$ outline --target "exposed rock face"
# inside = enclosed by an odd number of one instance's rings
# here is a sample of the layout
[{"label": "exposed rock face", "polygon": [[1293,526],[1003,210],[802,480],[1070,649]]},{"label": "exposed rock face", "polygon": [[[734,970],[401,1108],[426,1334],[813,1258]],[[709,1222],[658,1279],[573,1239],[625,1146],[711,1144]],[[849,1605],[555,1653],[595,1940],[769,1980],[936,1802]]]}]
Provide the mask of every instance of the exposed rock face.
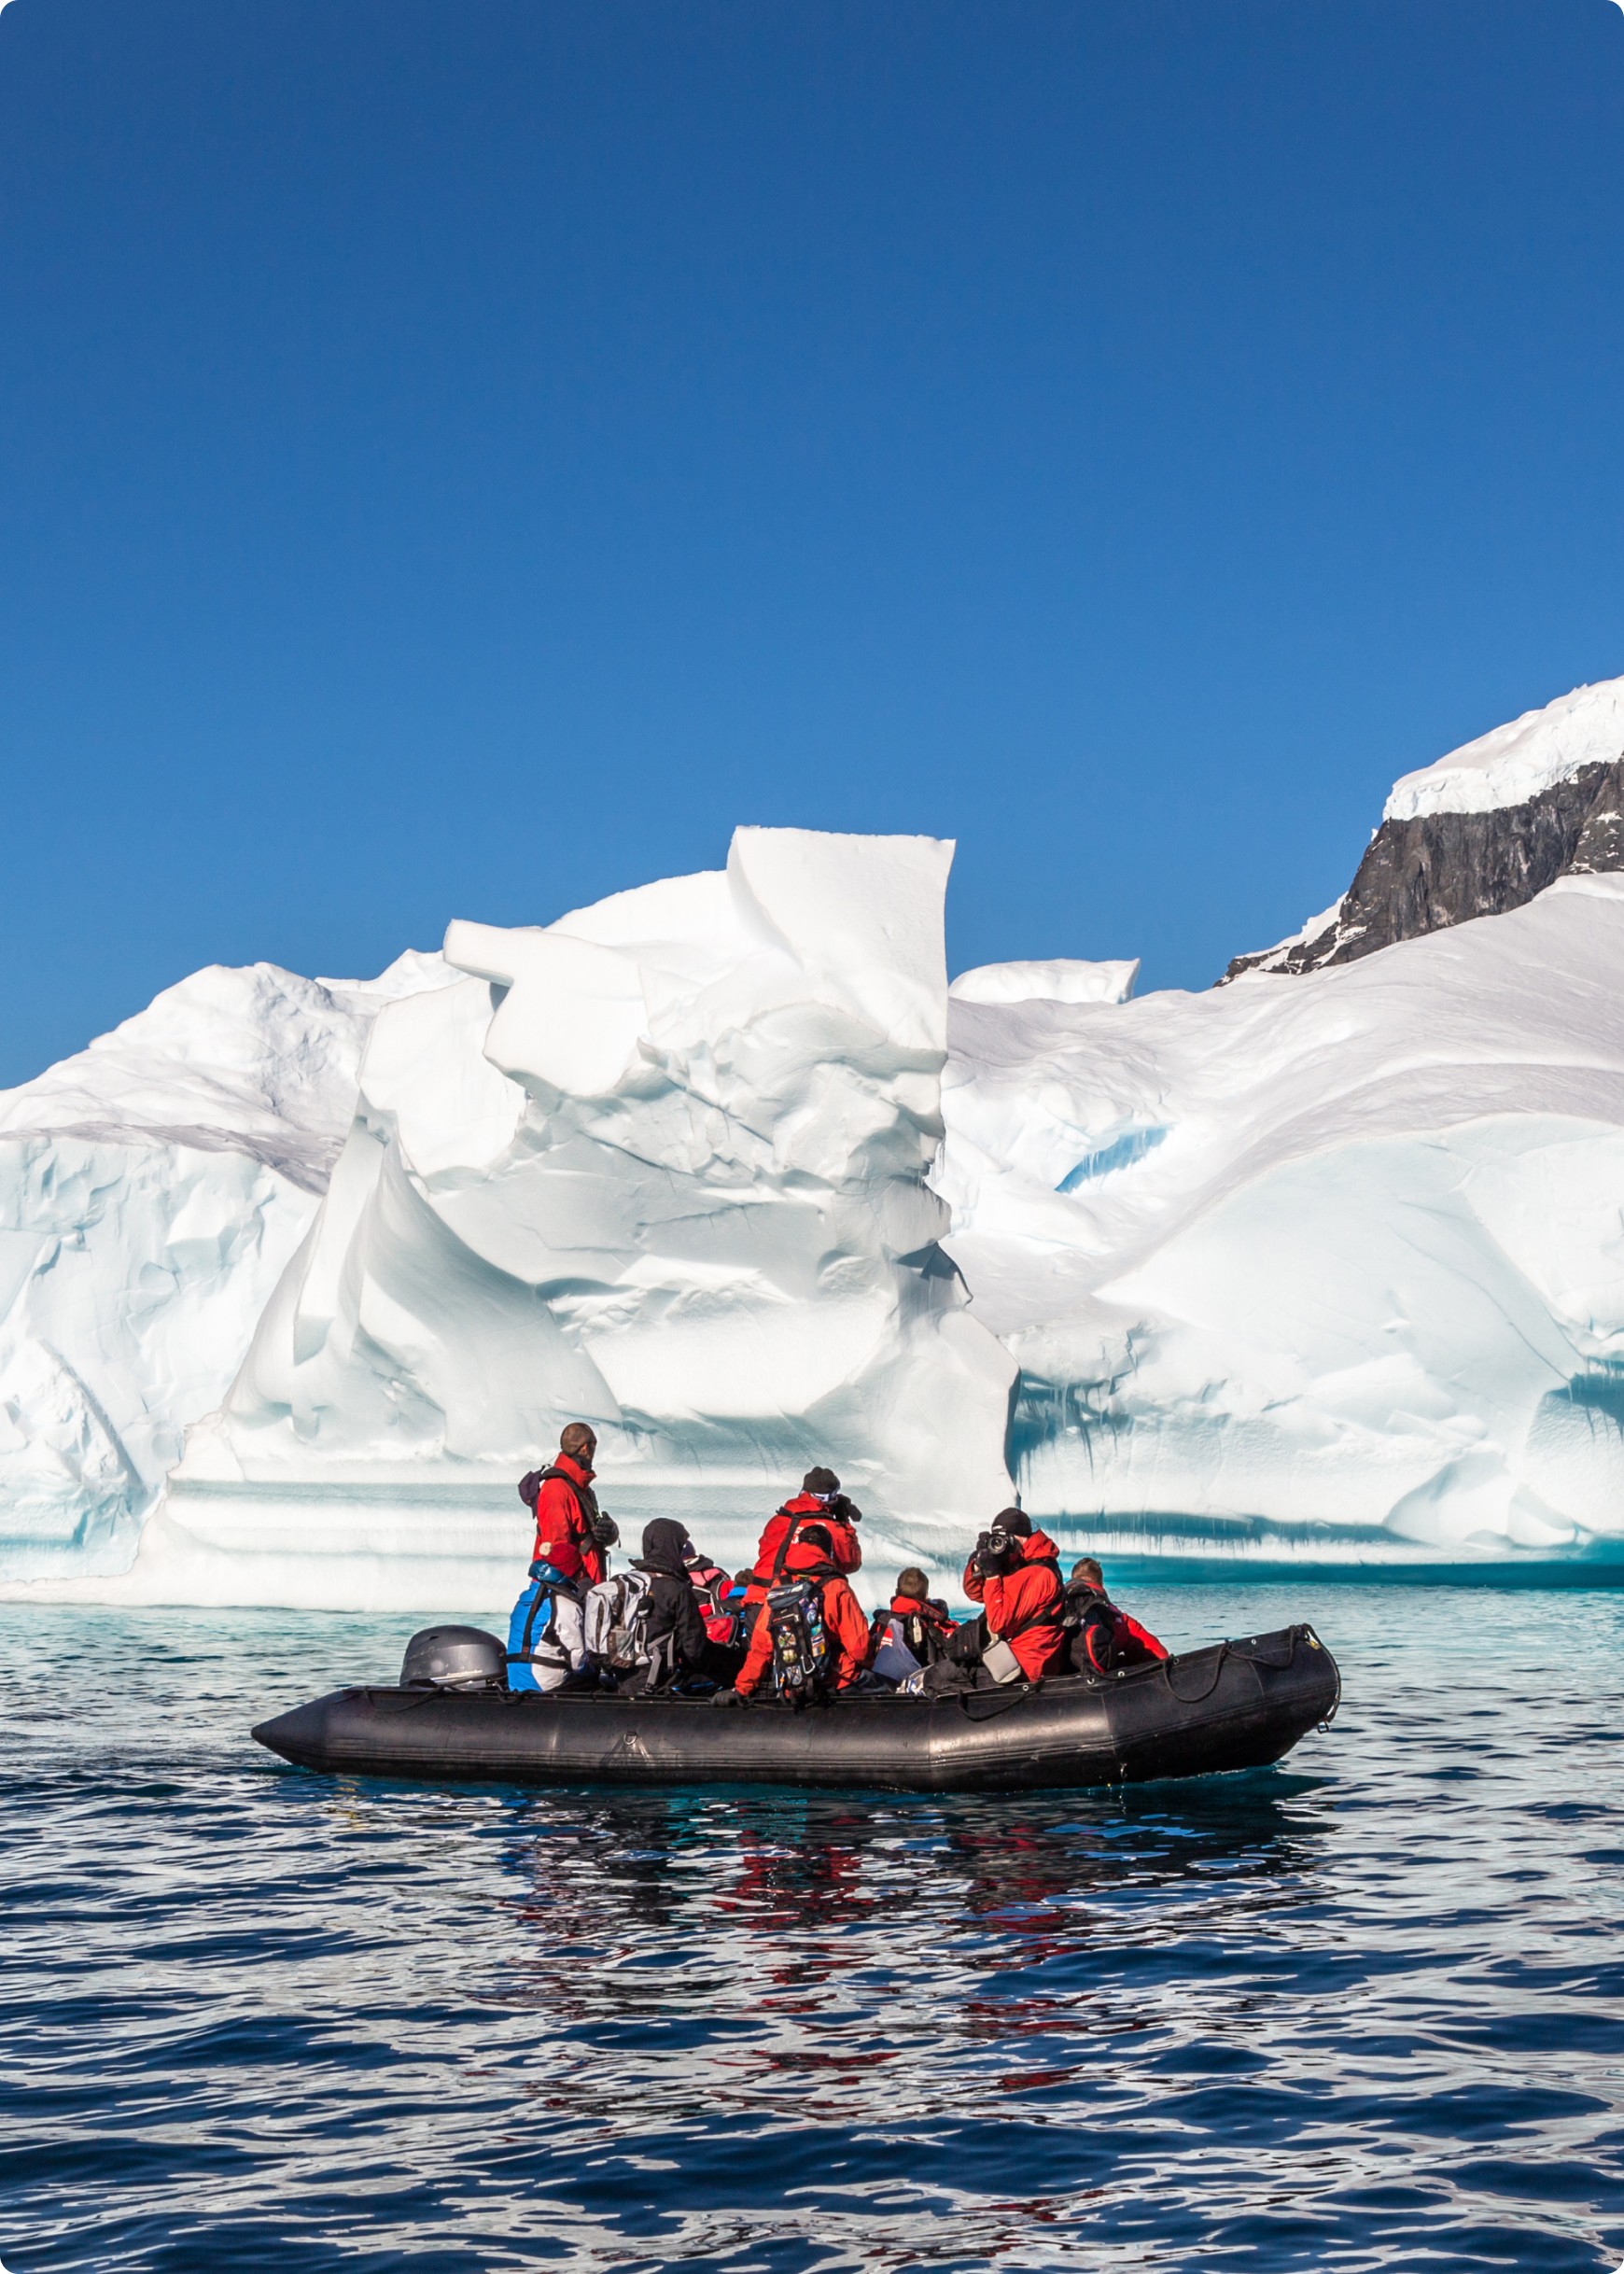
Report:
[{"label": "exposed rock face", "polygon": [[1624,681],[1616,681],[1575,693],[1495,732],[1398,783],[1346,895],[1293,939],[1231,962],[1225,980],[1249,971],[1297,974],[1356,960],[1394,943],[1523,905],[1562,876],[1624,870]]},{"label": "exposed rock face", "polygon": [[1624,765],[1591,765],[1520,805],[1484,812],[1446,812],[1380,824],[1348,891],[1320,928],[1271,950],[1235,958],[1225,974],[1226,981],[1250,969],[1296,974],[1358,959],[1394,943],[1524,905],[1562,875],[1624,870]]}]

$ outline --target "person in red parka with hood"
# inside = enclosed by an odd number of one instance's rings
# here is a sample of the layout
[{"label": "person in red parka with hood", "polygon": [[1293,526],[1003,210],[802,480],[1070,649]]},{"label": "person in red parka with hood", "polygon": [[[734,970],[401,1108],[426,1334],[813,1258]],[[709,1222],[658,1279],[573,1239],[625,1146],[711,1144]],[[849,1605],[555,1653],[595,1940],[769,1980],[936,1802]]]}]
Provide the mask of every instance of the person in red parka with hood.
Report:
[{"label": "person in red parka with hood", "polygon": [[1055,1545],[1020,1509],[1007,1509],[981,1537],[964,1569],[962,1583],[967,1597],[983,1605],[984,1620],[966,1621],[949,1641],[945,1657],[925,1671],[920,1685],[928,1692],[992,1687],[995,1678],[981,1663],[982,1653],[994,1641],[1004,1640],[1029,1682],[1069,1670],[1068,1637],[1063,1624],[1064,1600]]},{"label": "person in red parka with hood", "polygon": [[1006,1640],[1029,1681],[1066,1668],[1067,1637],[1063,1625],[1064,1593],[1057,1565],[1057,1547],[1045,1534],[1034,1530],[1029,1517],[1019,1509],[1008,1509],[1001,1512],[966,1564],[962,1584],[969,1600],[982,1603],[991,1638]]},{"label": "person in red parka with hood", "polygon": [[549,1565],[558,1578],[581,1593],[603,1579],[607,1572],[606,1550],[619,1537],[611,1520],[599,1511],[592,1485],[596,1439],[589,1425],[573,1421],[562,1430],[558,1456],[545,1470],[530,1472],[519,1485],[520,1495],[535,1509],[536,1532],[532,1561]]},{"label": "person in red parka with hood", "polygon": [[1101,1566],[1098,1560],[1088,1556],[1074,1563],[1064,1594],[1071,1621],[1071,1657],[1076,1672],[1101,1676],[1168,1658],[1169,1650],[1149,1630],[1110,1600],[1106,1592]]},{"label": "person in red parka with hood", "polygon": [[[835,1655],[829,1689],[845,1689],[861,1678],[868,1653],[870,1635],[868,1620],[836,1563],[833,1528],[822,1522],[802,1527],[783,1553],[782,1584],[804,1579],[821,1583],[822,1619]],[[757,1618],[744,1666],[737,1678],[736,1698],[741,1701],[752,1695],[768,1669],[772,1654],[772,1637],[767,1615]],[[731,1702],[735,1693],[721,1692],[718,1702]]]},{"label": "person in red parka with hood", "polygon": [[762,1536],[746,1598],[747,1605],[759,1605],[789,1566],[779,1564],[780,1553],[813,1523],[823,1528],[831,1543],[831,1560],[836,1571],[847,1576],[861,1567],[861,1550],[855,1529],[861,1513],[839,1489],[839,1478],[827,1467],[815,1467],[806,1472],[801,1494],[786,1502],[768,1522]]}]

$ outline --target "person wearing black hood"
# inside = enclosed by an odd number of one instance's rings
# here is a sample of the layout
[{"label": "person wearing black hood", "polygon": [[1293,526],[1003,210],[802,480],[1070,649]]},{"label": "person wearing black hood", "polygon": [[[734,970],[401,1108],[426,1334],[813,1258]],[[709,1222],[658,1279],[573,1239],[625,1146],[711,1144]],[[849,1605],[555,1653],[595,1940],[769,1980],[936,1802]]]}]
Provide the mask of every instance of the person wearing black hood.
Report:
[{"label": "person wearing black hood", "polygon": [[641,1554],[633,1566],[649,1578],[647,1621],[640,1637],[647,1652],[642,1662],[621,1678],[617,1686],[626,1693],[668,1687],[679,1673],[705,1673],[710,1647],[699,1604],[684,1558],[692,1544],[684,1525],[673,1519],[655,1519],[644,1527]]}]

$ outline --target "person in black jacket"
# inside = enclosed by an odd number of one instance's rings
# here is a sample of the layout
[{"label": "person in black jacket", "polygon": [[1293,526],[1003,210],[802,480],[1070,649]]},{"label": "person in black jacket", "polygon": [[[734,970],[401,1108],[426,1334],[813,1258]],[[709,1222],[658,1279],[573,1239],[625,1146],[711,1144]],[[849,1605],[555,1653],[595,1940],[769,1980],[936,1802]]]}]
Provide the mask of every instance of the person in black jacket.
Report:
[{"label": "person in black jacket", "polygon": [[707,1672],[711,1646],[683,1555],[692,1546],[685,1526],[673,1519],[655,1519],[643,1529],[642,1552],[633,1567],[650,1577],[649,1617],[643,1635],[651,1659],[620,1678],[618,1687],[626,1693],[667,1686],[679,1674]]}]

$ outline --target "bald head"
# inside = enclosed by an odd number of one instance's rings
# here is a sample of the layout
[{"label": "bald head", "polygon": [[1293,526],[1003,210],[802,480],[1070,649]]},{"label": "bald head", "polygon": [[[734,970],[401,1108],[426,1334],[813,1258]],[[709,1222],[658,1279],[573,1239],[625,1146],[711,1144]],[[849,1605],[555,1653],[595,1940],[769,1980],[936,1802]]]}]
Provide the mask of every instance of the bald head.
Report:
[{"label": "bald head", "polygon": [[589,1464],[595,1450],[596,1439],[589,1425],[574,1421],[564,1427],[559,1441],[561,1453],[576,1461]]}]

